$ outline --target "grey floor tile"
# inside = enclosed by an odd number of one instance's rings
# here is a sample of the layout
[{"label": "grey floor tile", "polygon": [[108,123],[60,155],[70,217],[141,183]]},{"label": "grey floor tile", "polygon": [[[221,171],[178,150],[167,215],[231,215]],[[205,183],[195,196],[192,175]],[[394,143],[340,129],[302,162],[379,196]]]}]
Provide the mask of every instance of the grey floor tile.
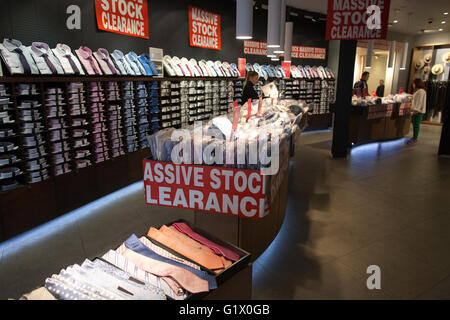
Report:
[{"label": "grey floor tile", "polygon": [[447,276],[446,272],[422,261],[414,256],[401,251],[395,246],[393,246],[391,241],[381,241],[340,258],[337,261],[347,266],[360,275],[367,278],[364,272],[371,265],[376,265],[380,267],[381,271],[381,288],[397,299],[411,299],[415,297],[426,290],[431,288],[441,281]]}]

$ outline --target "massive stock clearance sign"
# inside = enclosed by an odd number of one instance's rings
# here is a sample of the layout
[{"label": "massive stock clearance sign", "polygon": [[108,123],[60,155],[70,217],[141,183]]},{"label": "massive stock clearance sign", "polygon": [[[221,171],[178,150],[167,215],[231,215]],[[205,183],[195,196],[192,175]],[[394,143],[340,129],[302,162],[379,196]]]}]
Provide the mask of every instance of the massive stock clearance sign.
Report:
[{"label": "massive stock clearance sign", "polygon": [[148,160],[144,160],[144,176],[145,200],[148,205],[162,206],[196,210],[255,219],[263,218],[268,212],[268,205],[265,194],[267,176],[263,176],[259,171],[197,165],[178,164]]},{"label": "massive stock clearance sign", "polygon": [[201,9],[189,5],[189,30],[190,46],[205,48],[210,49],[221,50],[221,16],[217,14]]},{"label": "massive stock clearance sign", "polygon": [[390,0],[328,0],[328,5],[326,31],[326,40],[345,40],[368,39],[384,39],[386,38],[390,4]]},{"label": "massive stock clearance sign", "polygon": [[[301,59],[317,59],[326,60],[326,48],[313,47],[303,46],[292,46],[291,57]],[[263,42],[254,41],[248,40],[244,40],[244,49],[243,53],[247,55],[256,55],[267,56],[267,43]]]},{"label": "massive stock clearance sign", "polygon": [[102,30],[131,36],[149,39],[148,16],[148,11],[147,0],[95,0],[95,8],[98,28]]}]

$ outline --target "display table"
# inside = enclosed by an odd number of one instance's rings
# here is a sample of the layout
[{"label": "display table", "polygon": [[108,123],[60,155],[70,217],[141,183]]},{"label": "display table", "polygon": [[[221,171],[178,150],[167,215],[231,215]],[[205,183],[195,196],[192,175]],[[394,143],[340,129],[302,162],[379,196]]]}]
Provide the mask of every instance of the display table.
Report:
[{"label": "display table", "polygon": [[349,129],[349,142],[353,145],[359,145],[372,142],[396,139],[402,138],[409,133],[411,120],[410,113],[410,103],[398,103],[386,105],[388,104],[364,106],[352,106],[351,111]]}]

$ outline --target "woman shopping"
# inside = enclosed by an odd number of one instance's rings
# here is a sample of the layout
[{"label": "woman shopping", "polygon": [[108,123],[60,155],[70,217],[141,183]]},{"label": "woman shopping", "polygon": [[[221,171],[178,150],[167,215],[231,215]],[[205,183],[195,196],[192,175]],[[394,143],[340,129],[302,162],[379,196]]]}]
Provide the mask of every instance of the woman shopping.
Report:
[{"label": "woman shopping", "polygon": [[410,145],[414,145],[418,142],[418,138],[419,134],[421,121],[423,116],[426,112],[426,96],[425,85],[422,80],[417,78],[413,82],[413,94],[411,110],[412,114],[413,134],[413,138],[407,140],[406,144]]},{"label": "woman shopping", "polygon": [[243,91],[242,99],[242,103],[246,103],[249,99],[255,100],[259,99],[259,97],[254,87],[258,82],[259,78],[259,74],[257,72],[253,71],[249,71],[247,74],[244,84]]}]

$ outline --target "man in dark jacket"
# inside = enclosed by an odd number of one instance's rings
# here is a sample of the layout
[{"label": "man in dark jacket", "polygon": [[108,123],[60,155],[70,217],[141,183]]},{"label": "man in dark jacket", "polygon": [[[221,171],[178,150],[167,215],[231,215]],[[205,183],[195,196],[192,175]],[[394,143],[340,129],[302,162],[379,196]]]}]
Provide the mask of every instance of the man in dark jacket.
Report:
[{"label": "man in dark jacket", "polygon": [[379,83],[379,85],[376,90],[376,95],[379,97],[384,97],[384,88],[385,88],[384,84],[384,80],[380,80]]},{"label": "man in dark jacket", "polygon": [[369,78],[370,73],[366,71],[362,74],[360,81],[356,82],[354,86],[354,90],[356,94],[357,90],[357,89],[361,89],[361,94],[363,94],[364,89],[366,89],[368,94],[368,91],[369,93],[367,82]]}]

